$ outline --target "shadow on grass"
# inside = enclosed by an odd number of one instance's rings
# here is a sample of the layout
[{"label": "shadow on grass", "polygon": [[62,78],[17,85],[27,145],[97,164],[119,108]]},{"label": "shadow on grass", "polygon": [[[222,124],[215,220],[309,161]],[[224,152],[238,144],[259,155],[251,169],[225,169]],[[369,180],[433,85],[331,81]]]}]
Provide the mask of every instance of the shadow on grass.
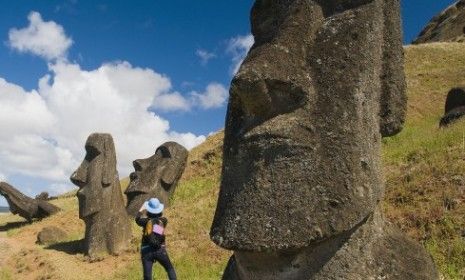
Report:
[{"label": "shadow on grass", "polygon": [[64,252],[71,255],[75,255],[83,252],[82,247],[83,249],[83,245],[84,239],[79,239],[81,240],[76,240],[61,242],[49,245],[44,248],[63,252]]},{"label": "shadow on grass", "polygon": [[11,222],[7,223],[4,225],[0,225],[0,232],[3,231],[7,231],[9,230],[18,228],[23,226],[31,224],[27,221],[19,221],[17,222]]}]

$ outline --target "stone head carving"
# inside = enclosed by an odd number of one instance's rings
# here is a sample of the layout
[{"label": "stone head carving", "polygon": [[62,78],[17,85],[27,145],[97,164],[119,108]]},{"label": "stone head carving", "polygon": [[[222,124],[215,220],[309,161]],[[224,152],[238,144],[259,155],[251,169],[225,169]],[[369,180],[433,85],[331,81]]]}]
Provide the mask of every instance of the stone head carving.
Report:
[{"label": "stone head carving", "polygon": [[89,136],[85,144],[86,154],[84,159],[80,166],[71,176],[71,181],[80,188],[77,193],[79,204],[79,217],[84,220],[86,224],[85,249],[87,254],[94,257],[104,251],[111,253],[117,253],[126,246],[131,234],[129,220],[125,211],[123,198],[116,167],[116,158],[114,142],[110,134],[93,133]]},{"label": "stone head carving", "polygon": [[[225,131],[222,177],[218,202],[210,234],[215,243],[234,252],[223,275],[223,280],[268,279],[272,280],[283,279],[438,279],[431,260],[421,247],[386,227],[378,209],[378,203],[383,193],[380,159],[381,136],[390,136],[401,130],[405,115],[406,103],[398,0],[256,0],[251,14],[252,30],[255,42],[231,84]],[[417,262],[412,264],[410,254]]]},{"label": "stone head carving", "polygon": [[0,182],[0,195],[4,196],[8,203],[11,213],[17,214],[26,219],[30,222],[35,218],[41,219],[53,214],[57,213],[61,209],[44,200],[38,199],[33,199],[25,195],[18,190],[12,186],[5,182]]},{"label": "stone head carving", "polygon": [[151,197],[157,197],[163,204],[168,205],[170,196],[174,193],[177,183],[185,168],[187,160],[188,152],[184,147],[174,142],[167,142],[157,148],[156,153],[148,158],[135,160],[133,164],[135,171],[130,174],[130,183],[125,193],[127,197],[127,212],[131,215],[135,215],[143,203]]},{"label": "stone head carving", "polygon": [[105,188],[109,188],[113,190],[118,187],[119,183],[118,174],[116,170],[116,157],[114,144],[110,134],[93,134],[89,136],[85,145],[86,155],[81,165],[71,176],[71,181],[79,187],[78,196],[79,202],[80,218],[83,219],[100,211],[105,206],[105,202],[103,198]]},{"label": "stone head carving", "polygon": [[397,11],[389,7],[388,1],[374,0],[357,1],[260,0],[255,2],[251,15],[252,27],[255,43],[232,82],[226,122],[222,179],[218,205],[211,231],[212,240],[223,247],[245,250],[264,250],[301,247],[347,231],[371,214],[383,194],[379,157],[380,137],[397,133],[402,126],[405,113],[405,102],[402,57],[402,49]]}]

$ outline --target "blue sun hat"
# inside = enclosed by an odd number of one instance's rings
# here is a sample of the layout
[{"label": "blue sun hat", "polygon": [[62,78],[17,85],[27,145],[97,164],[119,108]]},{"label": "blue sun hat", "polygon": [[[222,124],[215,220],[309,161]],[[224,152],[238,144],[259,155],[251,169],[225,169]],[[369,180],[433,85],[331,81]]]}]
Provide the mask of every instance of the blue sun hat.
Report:
[{"label": "blue sun hat", "polygon": [[156,198],[152,198],[150,199],[143,204],[145,204],[145,208],[147,211],[148,212],[154,214],[158,214],[162,212],[164,208],[164,204],[163,204]]}]

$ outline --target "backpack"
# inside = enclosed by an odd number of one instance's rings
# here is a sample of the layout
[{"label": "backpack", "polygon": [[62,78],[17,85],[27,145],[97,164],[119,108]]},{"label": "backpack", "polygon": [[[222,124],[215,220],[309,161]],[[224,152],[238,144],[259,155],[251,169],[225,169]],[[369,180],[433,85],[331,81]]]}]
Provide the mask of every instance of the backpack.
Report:
[{"label": "backpack", "polygon": [[162,221],[158,219],[149,219],[146,224],[143,234],[143,238],[145,242],[145,243],[149,245],[155,249],[159,249],[164,242],[165,240],[164,229]]}]

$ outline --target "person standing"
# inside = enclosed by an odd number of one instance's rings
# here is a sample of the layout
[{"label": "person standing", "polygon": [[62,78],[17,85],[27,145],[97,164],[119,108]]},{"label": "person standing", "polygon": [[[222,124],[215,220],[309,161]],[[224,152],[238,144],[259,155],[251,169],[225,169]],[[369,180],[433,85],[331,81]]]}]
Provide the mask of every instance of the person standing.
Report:
[{"label": "person standing", "polygon": [[168,221],[166,217],[163,217],[163,213],[164,205],[156,198],[151,198],[143,204],[136,216],[135,220],[137,224],[143,228],[143,234],[141,244],[141,258],[143,269],[143,280],[152,280],[152,272],[153,264],[158,261],[167,272],[169,280],[175,280],[177,279],[174,267],[171,262],[166,249],[164,230],[166,227]]}]

